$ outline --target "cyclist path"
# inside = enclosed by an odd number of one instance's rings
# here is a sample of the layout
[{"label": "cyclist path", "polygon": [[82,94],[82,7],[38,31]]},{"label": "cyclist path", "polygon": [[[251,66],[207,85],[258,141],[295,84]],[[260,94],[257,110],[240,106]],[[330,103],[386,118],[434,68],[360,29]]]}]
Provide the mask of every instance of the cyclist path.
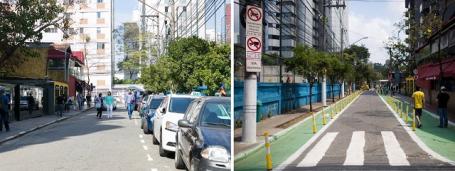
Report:
[{"label": "cyclist path", "polygon": [[421,169],[425,170],[432,169],[450,170],[455,168],[448,163],[437,159],[431,151],[426,151],[418,145],[418,138],[412,137],[376,93],[371,91],[363,93],[351,106],[350,105],[336,121],[317,137],[315,141],[299,149],[278,167],[278,170],[293,170],[312,169],[316,170],[339,169],[374,170],[381,169]]}]

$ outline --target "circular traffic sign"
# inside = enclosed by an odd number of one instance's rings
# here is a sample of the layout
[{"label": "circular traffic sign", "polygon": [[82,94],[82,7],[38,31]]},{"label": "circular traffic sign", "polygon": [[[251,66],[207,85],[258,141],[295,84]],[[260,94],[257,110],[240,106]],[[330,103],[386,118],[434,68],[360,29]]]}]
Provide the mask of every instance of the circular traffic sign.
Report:
[{"label": "circular traffic sign", "polygon": [[258,51],[262,46],[261,42],[258,38],[254,37],[250,37],[247,41],[247,45],[250,50],[253,51]]},{"label": "circular traffic sign", "polygon": [[262,14],[258,8],[254,7],[250,7],[247,12],[249,18],[254,21],[258,21],[262,18]]}]

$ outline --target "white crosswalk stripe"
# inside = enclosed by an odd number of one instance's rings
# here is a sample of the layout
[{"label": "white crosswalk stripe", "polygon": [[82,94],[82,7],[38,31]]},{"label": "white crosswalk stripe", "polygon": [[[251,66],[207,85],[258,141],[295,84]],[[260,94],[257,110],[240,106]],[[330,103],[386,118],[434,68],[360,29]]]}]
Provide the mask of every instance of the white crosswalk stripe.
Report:
[{"label": "white crosswalk stripe", "polygon": [[[298,164],[297,167],[312,167],[317,166],[324,157],[339,133],[340,132],[329,132],[323,136],[305,156]],[[365,159],[365,145],[366,147],[365,131],[353,131],[351,139],[348,147],[346,150],[346,155],[344,163],[339,163],[346,166],[363,166]],[[381,131],[384,146],[387,158],[390,166],[409,166],[410,164],[405,153],[401,147],[395,135],[392,131]]]},{"label": "white crosswalk stripe", "polygon": [[364,157],[365,137],[365,132],[363,131],[356,131],[354,132],[353,132],[349,147],[348,148],[346,152],[346,159],[343,165],[363,165],[364,163]]},{"label": "white crosswalk stripe", "polygon": [[410,165],[405,153],[401,147],[393,132],[389,131],[381,131],[382,136],[388,160],[390,165],[395,166],[408,166]]},{"label": "white crosswalk stripe", "polygon": [[325,135],[320,140],[314,147],[310,152],[308,152],[304,159],[296,166],[298,167],[311,167],[316,166],[319,162],[324,156],[330,146],[336,137],[338,133],[339,132],[330,132]]}]

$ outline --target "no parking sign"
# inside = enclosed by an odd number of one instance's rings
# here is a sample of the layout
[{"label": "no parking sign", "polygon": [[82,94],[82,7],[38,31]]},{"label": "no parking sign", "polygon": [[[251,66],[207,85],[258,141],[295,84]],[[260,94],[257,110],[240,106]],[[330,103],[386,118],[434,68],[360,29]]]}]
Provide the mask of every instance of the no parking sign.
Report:
[{"label": "no parking sign", "polygon": [[246,12],[246,43],[245,48],[246,46],[246,72],[261,72],[261,59],[262,45],[263,47],[262,40],[262,22],[263,16],[262,9],[255,6],[248,5]]}]

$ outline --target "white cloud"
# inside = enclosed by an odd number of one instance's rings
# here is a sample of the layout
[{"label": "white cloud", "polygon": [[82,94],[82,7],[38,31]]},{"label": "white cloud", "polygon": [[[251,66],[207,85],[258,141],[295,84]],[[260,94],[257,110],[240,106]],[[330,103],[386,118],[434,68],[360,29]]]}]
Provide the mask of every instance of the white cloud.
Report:
[{"label": "white cloud", "polygon": [[[385,4],[385,10],[377,9],[382,11],[380,16],[374,16],[367,14],[360,14],[355,11],[350,11],[349,20],[349,38],[351,43],[359,39],[364,36],[368,36],[368,39],[364,40],[356,44],[364,44],[369,50],[371,55],[370,60],[374,62],[384,63],[387,58],[388,60],[388,55],[384,47],[384,43],[392,34],[396,34],[396,29],[393,24],[399,22],[403,17],[404,13],[406,10],[404,2],[396,3],[398,2],[389,2]],[[401,33],[400,37],[403,38],[405,34]]]}]

